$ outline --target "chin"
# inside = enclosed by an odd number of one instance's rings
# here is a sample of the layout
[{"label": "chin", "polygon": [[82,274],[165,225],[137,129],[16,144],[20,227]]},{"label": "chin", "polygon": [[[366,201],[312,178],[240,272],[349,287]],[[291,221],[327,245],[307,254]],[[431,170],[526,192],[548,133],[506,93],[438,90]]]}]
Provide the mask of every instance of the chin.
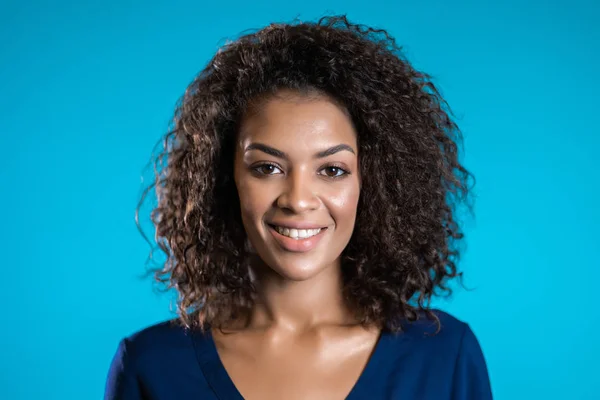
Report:
[{"label": "chin", "polygon": [[322,270],[316,270],[313,268],[298,268],[288,267],[286,268],[280,268],[276,270],[279,275],[286,280],[297,282],[306,281],[318,275]]},{"label": "chin", "polygon": [[282,261],[276,261],[266,266],[286,280],[298,282],[310,280],[318,275],[328,268],[325,264],[308,260],[291,260],[287,261],[280,260]]}]

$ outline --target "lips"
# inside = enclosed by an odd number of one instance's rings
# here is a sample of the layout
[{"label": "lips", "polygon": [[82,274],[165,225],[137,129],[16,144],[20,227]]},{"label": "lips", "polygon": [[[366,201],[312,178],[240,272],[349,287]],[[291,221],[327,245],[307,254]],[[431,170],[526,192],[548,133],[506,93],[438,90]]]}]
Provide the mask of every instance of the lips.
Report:
[{"label": "lips", "polygon": [[[302,253],[313,250],[318,244],[327,230],[327,227],[320,227],[313,224],[295,224],[291,226],[268,224],[268,229],[271,234],[279,245],[286,251]],[[300,237],[301,235],[306,237]]]},{"label": "lips", "polygon": [[314,229],[300,229],[290,228],[278,226],[274,226],[275,230],[279,233],[285,236],[295,239],[303,239],[308,238],[314,236],[320,232],[322,228]]}]

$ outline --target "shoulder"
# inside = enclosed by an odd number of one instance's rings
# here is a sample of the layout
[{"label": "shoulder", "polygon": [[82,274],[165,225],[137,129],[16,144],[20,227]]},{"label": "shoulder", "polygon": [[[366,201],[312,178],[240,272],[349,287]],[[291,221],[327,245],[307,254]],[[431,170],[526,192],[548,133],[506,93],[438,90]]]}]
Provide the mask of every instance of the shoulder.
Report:
[{"label": "shoulder", "polygon": [[401,324],[403,334],[414,340],[419,340],[432,339],[449,344],[455,342],[459,342],[462,337],[469,328],[467,323],[446,312],[436,309],[431,310],[437,320],[428,318],[424,312],[420,313],[417,320],[412,322],[405,322]]},{"label": "shoulder", "polygon": [[[135,399],[142,398],[140,392],[142,390],[148,393],[160,392],[166,388],[176,388],[181,379],[180,372],[185,370],[187,377],[197,375],[196,370],[197,361],[192,338],[194,334],[174,320],[169,320],[142,329],[122,339],[119,344],[110,366],[106,383],[105,394],[105,399]],[[201,377],[195,376],[196,381],[201,382]],[[177,365],[177,370],[171,367]]]},{"label": "shoulder", "polygon": [[146,327],[131,334],[123,338],[119,343],[111,365],[111,371],[129,371],[136,370],[139,365],[147,364],[148,361],[155,361],[162,358],[169,353],[171,349],[176,348],[185,343],[186,339],[186,330],[174,320],[169,320]]},{"label": "shoulder", "polygon": [[438,383],[443,386],[444,381],[453,398],[462,399],[491,399],[492,395],[486,362],[478,340],[468,324],[445,312],[438,310],[432,310],[434,314],[439,320],[439,329],[435,321],[424,317],[420,318],[416,321],[404,325],[404,331],[395,337],[394,342],[398,353],[402,353],[404,359],[410,359],[411,368],[421,371],[427,370],[432,376],[436,376]]},{"label": "shoulder", "polygon": [[171,319],[143,328],[123,338],[119,344],[113,362],[117,364],[126,364],[127,368],[137,370],[145,368],[158,362],[176,362],[191,361],[206,352],[210,352],[212,335],[209,330],[203,332],[196,328],[189,328],[182,325],[178,319]]},{"label": "shoulder", "polygon": [[123,338],[119,345],[117,356],[121,356],[131,362],[143,362],[150,358],[160,358],[175,349],[185,345],[190,341],[188,331],[175,320],[169,320],[146,327]]},{"label": "shoulder", "polygon": [[186,339],[189,334],[188,329],[181,325],[177,319],[173,319],[165,321],[146,327],[135,332],[124,338],[124,339],[130,346],[138,351],[146,351],[157,348],[157,343],[167,346],[190,339]]},{"label": "shoulder", "polygon": [[391,343],[393,347],[398,346],[399,349],[406,349],[406,342],[410,343],[409,348],[413,351],[415,355],[420,355],[424,357],[435,357],[438,359],[456,360],[461,352],[472,347],[480,347],[470,327],[467,323],[444,311],[433,309],[432,313],[438,320],[428,318],[424,312],[420,314],[418,320],[411,322],[405,322],[401,324],[402,328],[401,332],[392,335]]}]

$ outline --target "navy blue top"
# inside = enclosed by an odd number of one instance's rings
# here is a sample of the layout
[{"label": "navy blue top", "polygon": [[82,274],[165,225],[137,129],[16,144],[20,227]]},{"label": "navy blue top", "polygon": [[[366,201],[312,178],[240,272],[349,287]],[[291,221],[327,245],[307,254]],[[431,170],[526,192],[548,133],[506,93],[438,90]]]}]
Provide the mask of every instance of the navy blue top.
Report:
[{"label": "navy blue top", "polygon": [[[436,327],[433,322],[425,319],[406,325],[402,333],[383,332],[363,372],[348,396],[346,400],[411,399],[487,400],[492,398],[486,363],[478,342],[468,325],[441,311],[435,311],[441,322],[441,330],[435,335]],[[174,399],[219,400],[239,400],[243,399],[222,365],[210,332],[191,331],[170,322],[163,322],[140,331],[121,341],[110,367],[106,387],[105,400],[169,400]]]}]

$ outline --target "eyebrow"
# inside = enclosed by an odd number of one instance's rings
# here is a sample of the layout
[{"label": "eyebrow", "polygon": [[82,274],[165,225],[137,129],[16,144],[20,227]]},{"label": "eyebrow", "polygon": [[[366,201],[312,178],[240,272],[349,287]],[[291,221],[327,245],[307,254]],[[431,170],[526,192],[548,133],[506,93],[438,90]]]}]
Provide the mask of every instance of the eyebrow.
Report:
[{"label": "eyebrow", "polygon": [[349,146],[345,144],[341,144],[334,146],[323,151],[317,153],[315,157],[318,158],[323,158],[334,154],[343,151],[348,151],[352,153],[353,154],[355,154],[354,150]]},{"label": "eyebrow", "polygon": [[[256,150],[261,151],[274,157],[282,159],[289,159],[288,155],[284,152],[267,145],[260,143],[252,143],[246,147],[245,152],[252,150]],[[319,152],[315,154],[315,159],[324,158],[342,151],[348,151],[355,155],[355,151],[348,145],[344,144],[340,144]]]}]

